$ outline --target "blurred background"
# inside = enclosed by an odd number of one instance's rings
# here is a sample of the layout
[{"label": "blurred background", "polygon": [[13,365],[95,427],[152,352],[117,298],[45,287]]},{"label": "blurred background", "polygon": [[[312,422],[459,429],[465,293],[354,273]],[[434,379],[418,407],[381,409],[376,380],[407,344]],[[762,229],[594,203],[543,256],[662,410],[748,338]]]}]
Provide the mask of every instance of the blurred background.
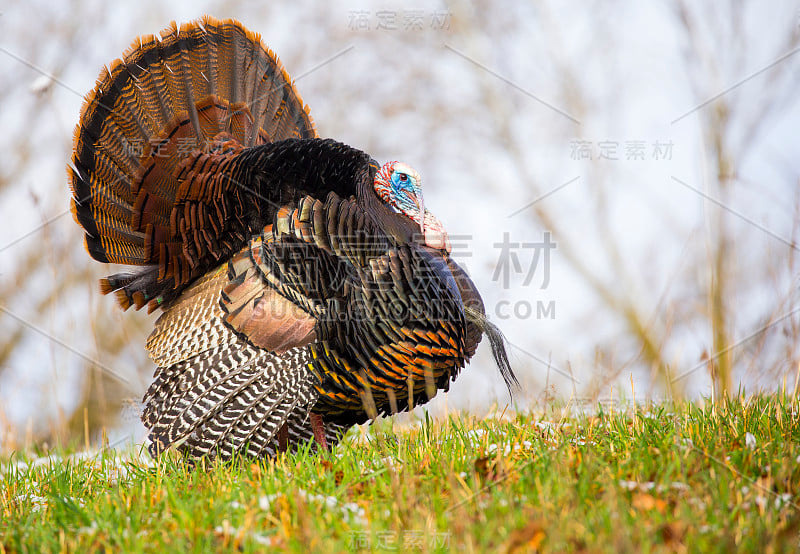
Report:
[{"label": "blurred background", "polygon": [[[795,2],[722,1],[718,2],[467,2],[412,4],[387,0],[349,2],[142,1],[123,5],[95,0],[31,0],[0,5],[0,359],[0,450],[77,441],[144,439],[138,405],[154,371],[143,344],[156,316],[119,310],[113,298],[99,295],[97,279],[115,270],[90,260],[70,212],[66,167],[81,106],[103,65],[120,56],[135,37],[206,14],[240,20],[279,55],[311,110],[320,133],[367,151],[380,162],[400,158],[423,174],[426,203],[450,231],[456,259],[466,267],[482,292],[490,318],[504,330],[523,391],[513,399],[517,409],[538,409],[555,400],[592,406],[612,399],[711,398],[728,393],[784,390],[797,395],[799,364],[798,233],[800,221],[800,108],[800,9]],[[433,411],[459,409],[480,415],[510,399],[485,344],[449,392],[431,403]]]}]

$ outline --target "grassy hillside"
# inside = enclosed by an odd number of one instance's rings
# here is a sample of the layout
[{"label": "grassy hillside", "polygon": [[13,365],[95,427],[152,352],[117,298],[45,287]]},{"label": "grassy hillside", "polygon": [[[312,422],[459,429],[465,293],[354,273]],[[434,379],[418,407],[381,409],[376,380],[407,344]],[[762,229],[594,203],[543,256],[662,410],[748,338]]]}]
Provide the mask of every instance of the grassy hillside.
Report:
[{"label": "grassy hillside", "polygon": [[800,546],[800,418],[798,402],[781,397],[753,397],[699,407],[693,404],[657,405],[625,410],[603,408],[590,415],[562,415],[562,411],[481,420],[452,418],[393,430],[389,421],[355,432],[329,454],[303,452],[264,462],[214,463],[192,470],[174,456],[152,462],[145,452],[120,452],[27,459],[18,455],[1,460],[0,552],[77,551],[215,551],[261,551],[268,547],[295,552],[376,551],[462,552],[779,551],[796,552]]}]

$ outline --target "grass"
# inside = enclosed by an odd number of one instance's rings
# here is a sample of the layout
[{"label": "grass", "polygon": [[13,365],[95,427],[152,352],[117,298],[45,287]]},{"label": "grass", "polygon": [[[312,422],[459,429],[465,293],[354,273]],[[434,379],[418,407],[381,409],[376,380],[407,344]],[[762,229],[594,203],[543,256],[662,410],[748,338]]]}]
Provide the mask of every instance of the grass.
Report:
[{"label": "grass", "polygon": [[330,453],[297,452],[269,461],[206,464],[193,470],[174,455],[153,462],[145,453],[107,452],[92,456],[52,457],[32,461],[16,455],[1,460],[0,552],[79,551],[260,551],[268,549],[302,552],[420,551],[503,552],[796,551],[800,546],[800,420],[798,403],[780,395],[730,399],[703,406],[687,403],[564,416],[555,408],[540,416],[518,415],[482,420],[452,417],[440,422],[424,421],[403,429],[393,429],[391,420],[353,434]]}]

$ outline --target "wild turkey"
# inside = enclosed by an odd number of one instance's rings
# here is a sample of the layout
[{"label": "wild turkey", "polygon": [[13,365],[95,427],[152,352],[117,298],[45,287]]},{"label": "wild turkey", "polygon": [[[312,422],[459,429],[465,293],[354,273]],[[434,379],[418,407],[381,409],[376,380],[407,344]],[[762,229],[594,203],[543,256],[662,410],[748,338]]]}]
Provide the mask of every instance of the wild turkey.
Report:
[{"label": "wild turkey", "polygon": [[122,58],[104,69],[81,112],[70,170],[73,215],[84,229],[87,252],[99,262],[142,266],[101,280],[102,293],[115,292],[121,306],[163,310],[146,345],[156,365],[155,379],[144,397],[143,423],[149,428],[153,456],[173,445],[191,456],[270,455],[311,440],[323,446],[333,444],[350,425],[422,403],[447,386],[473,354],[484,331],[491,339],[494,355],[509,386],[514,380],[499,331],[485,319],[482,300],[472,281],[449,256],[449,242],[440,222],[423,206],[420,175],[405,164],[390,162],[380,166],[363,152],[332,140],[318,138],[307,109],[275,55],[239,23],[208,18],[138,39]]}]

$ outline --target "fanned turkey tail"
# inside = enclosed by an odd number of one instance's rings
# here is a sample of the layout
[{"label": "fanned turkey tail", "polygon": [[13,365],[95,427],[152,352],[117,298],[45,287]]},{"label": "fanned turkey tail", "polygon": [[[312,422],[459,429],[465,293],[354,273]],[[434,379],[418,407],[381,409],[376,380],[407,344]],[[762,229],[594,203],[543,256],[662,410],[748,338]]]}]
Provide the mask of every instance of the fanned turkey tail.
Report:
[{"label": "fanned turkey tail", "polygon": [[71,208],[76,221],[86,230],[86,249],[97,261],[142,266],[140,270],[112,275],[100,283],[103,294],[115,291],[123,308],[148,306],[149,311],[174,298],[188,284],[238,250],[250,236],[247,218],[251,191],[235,187],[225,195],[218,194],[233,156],[244,148],[286,139],[317,137],[311,118],[289,77],[274,54],[262,45],[259,36],[246,30],[239,22],[205,17],[199,21],[165,29],[158,38],[152,35],[140,37],[122,57],[101,73],[94,91],[87,96],[74,137],[74,153],[69,171],[73,196]]}]

